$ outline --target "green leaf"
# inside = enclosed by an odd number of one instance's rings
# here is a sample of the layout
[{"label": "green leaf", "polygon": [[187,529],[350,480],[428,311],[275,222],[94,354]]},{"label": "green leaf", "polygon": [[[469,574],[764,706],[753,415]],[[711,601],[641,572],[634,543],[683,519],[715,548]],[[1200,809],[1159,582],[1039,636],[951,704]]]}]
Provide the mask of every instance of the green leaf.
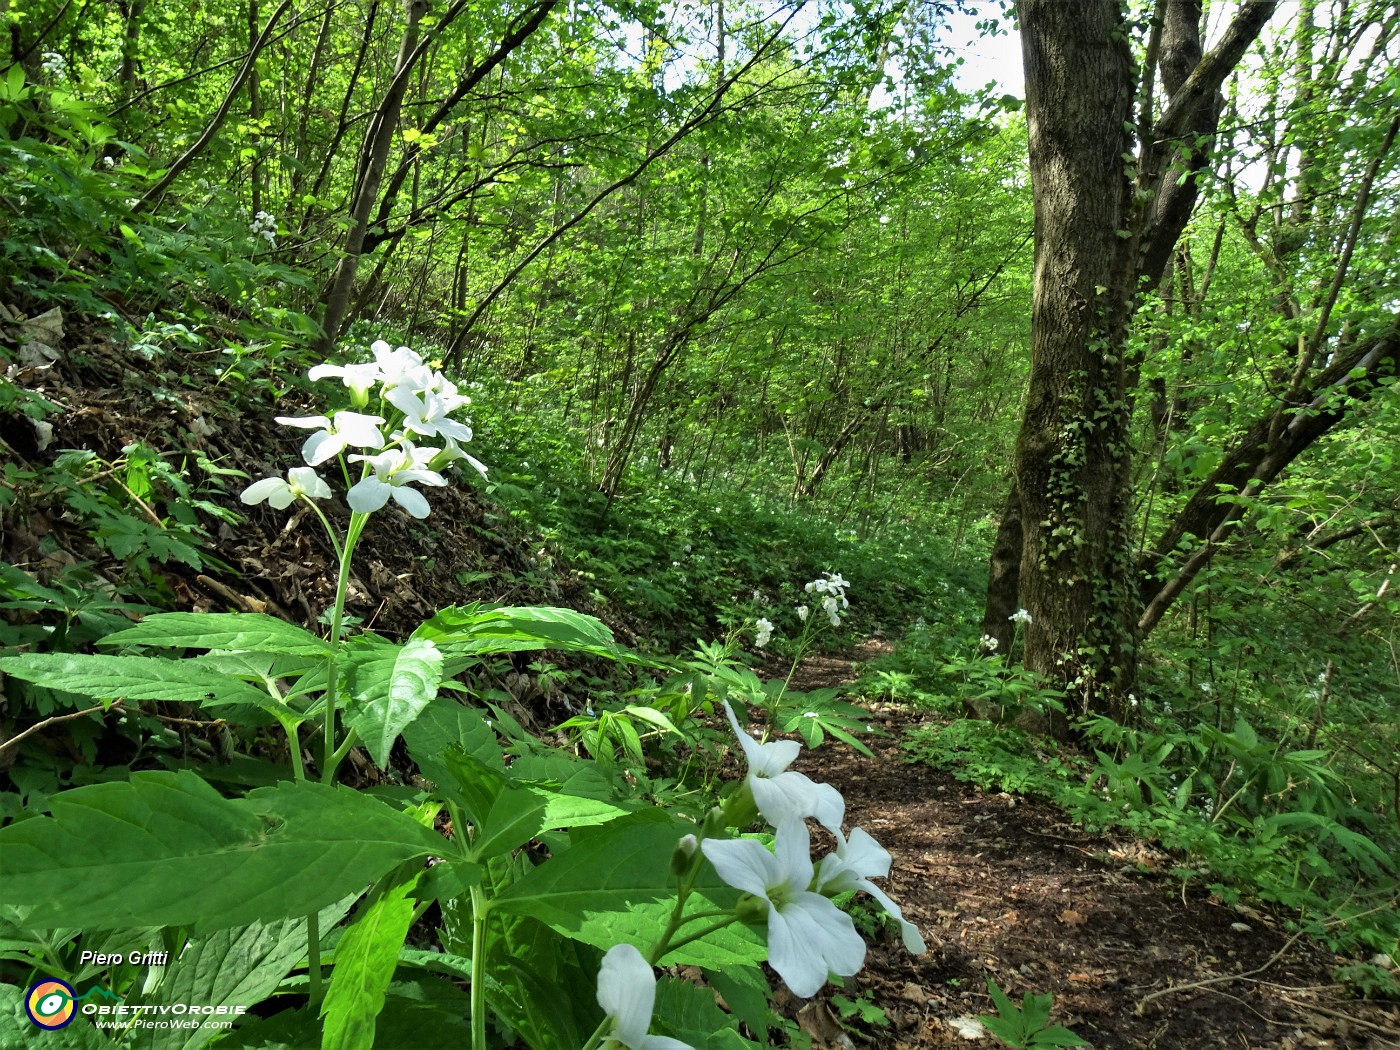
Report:
[{"label": "green leaf", "polygon": [[[304,959],[308,942],[306,918],[298,916],[269,924],[257,923],[219,931],[190,941],[167,966],[159,986],[147,994],[126,1000],[130,1004],[197,1003],[215,1006],[254,1006],[271,996],[283,979]],[[212,1028],[146,1030],[150,1034],[136,1043],[145,1050],[195,1050],[224,1033]],[[348,912],[358,892],[322,910],[318,918],[322,929],[332,929]]]},{"label": "green leaf", "polygon": [[641,812],[586,836],[561,855],[531,870],[492,899],[490,908],[508,913],[534,916],[568,937],[579,932],[586,918],[604,912],[624,912],[633,906],[671,894],[670,857],[683,832],[663,812]]},{"label": "green leaf", "polygon": [[405,728],[436,698],[442,677],[443,655],[433,642],[415,638],[386,656],[357,663],[350,668],[347,684],[354,700],[346,715],[346,723],[357,732],[378,766],[386,768],[393,743]]},{"label": "green leaf", "polygon": [[446,762],[446,755],[459,749],[489,770],[504,771],[502,755],[495,731],[479,710],[445,701],[430,706],[411,724],[401,732],[410,755],[425,777],[437,783],[441,789],[449,789],[453,782],[453,774]]},{"label": "green leaf", "polygon": [[324,1022],[321,1050],[374,1050],[377,1020],[414,912],[414,901],[410,895],[417,877],[390,887],[365,908],[337,943],[333,976],[321,1012]]},{"label": "green leaf", "polygon": [[547,607],[505,607],[491,608],[475,605],[444,609],[414,631],[414,637],[432,640],[442,644],[451,643],[457,650],[481,654],[547,649],[585,652],[615,658],[621,654],[610,630],[596,618],[567,609]]},{"label": "green leaf", "polygon": [[24,1006],[25,989],[14,985],[0,985],[0,1050],[35,1050],[36,1046],[48,1050],[111,1050],[116,1044],[101,1036],[95,1027],[80,1018],[63,1028],[43,1033],[29,1020]]},{"label": "green leaf", "polygon": [[174,612],[148,615],[141,623],[109,635],[96,643],[102,646],[144,645],[177,648],[223,649],[303,656],[327,656],[332,650],[329,644],[305,629],[267,615],[250,613],[191,613]]},{"label": "green leaf", "polygon": [[246,799],[228,800],[191,772],[135,772],[130,780],[89,785],[51,797],[52,816],[27,819],[0,830],[0,869],[10,903],[34,906],[25,923],[37,928],[60,925],[94,927],[190,925],[203,931],[306,915],[363,888],[396,865],[441,850],[442,839],[409,816],[353,789],[293,781],[253,791]]},{"label": "green leaf", "polygon": [[[654,944],[666,926],[675,903],[670,858],[684,829],[657,810],[647,810],[618,820],[598,830],[578,836],[570,848],[506,887],[489,904],[493,911],[533,916],[562,934],[604,950],[624,941],[636,944]],[[764,943],[754,931],[735,923],[667,954],[663,964],[690,964],[717,970],[754,963],[767,957]],[[738,893],[723,885],[708,867],[697,881],[696,891],[687,902],[687,914],[729,907],[737,901]],[[713,921],[706,918],[691,930]]]},{"label": "green leaf", "polygon": [[712,990],[685,980],[663,978],[657,982],[652,1031],[678,1039],[698,1050],[744,1050],[760,1045],[742,1037],[736,1030],[732,1020],[717,1006]]},{"label": "green leaf", "polygon": [[508,787],[497,796],[472,845],[472,857],[479,862],[506,853],[526,843],[541,830],[546,808],[545,800],[534,793],[518,787]]},{"label": "green leaf", "polygon": [[235,705],[271,707],[276,704],[268,693],[236,678],[200,666],[190,661],[141,656],[113,656],[66,654],[28,654],[0,659],[0,672],[50,688],[102,700],[153,700],[195,703],[208,707]]}]

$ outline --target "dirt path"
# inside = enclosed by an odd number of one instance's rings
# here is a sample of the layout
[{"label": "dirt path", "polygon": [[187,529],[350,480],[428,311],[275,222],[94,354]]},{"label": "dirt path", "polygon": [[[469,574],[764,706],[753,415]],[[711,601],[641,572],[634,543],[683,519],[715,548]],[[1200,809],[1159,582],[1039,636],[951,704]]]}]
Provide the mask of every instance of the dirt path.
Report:
[{"label": "dirt path", "polygon": [[[989,1035],[976,1043],[957,1031],[953,1019],[993,1012],[984,988],[989,975],[1018,1002],[1025,991],[1054,994],[1053,1022],[1070,1027],[1097,1048],[1185,1050],[1226,1048],[1400,1048],[1400,1007],[1356,1001],[1329,976],[1338,959],[1315,944],[1291,939],[1281,919],[1251,908],[1228,908],[1195,889],[1183,896],[1180,882],[1149,868],[1173,866],[1170,858],[1134,840],[1082,834],[1048,803],[980,792],[928,767],[905,764],[898,745],[902,730],[917,719],[895,709],[871,711],[892,736],[872,740],[873,761],[839,745],[804,752],[796,767],[844,792],[848,827],[865,827],[895,858],[888,891],[923,932],[930,951],[917,959],[906,954],[896,938],[873,947],[866,969],[839,994],[854,1000],[864,993],[887,1014],[888,1026],[858,1026],[870,1045],[897,1048],[996,1046]],[[827,658],[802,669],[800,689],[852,680],[850,661]],[[828,1004],[816,1002],[802,1014],[803,1027],[836,1046],[841,1037]]]}]

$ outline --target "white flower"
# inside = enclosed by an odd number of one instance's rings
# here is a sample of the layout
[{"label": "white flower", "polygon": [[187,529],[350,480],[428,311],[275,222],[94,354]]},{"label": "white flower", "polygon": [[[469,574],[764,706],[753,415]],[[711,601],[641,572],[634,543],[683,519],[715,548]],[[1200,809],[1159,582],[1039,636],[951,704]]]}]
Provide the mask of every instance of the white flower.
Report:
[{"label": "white flower", "polygon": [[298,498],[305,497],[321,499],[328,498],[332,495],[330,488],[310,466],[290,468],[286,480],[276,477],[269,477],[253,483],[241,493],[240,498],[244,504],[253,505],[266,501],[277,510],[285,509]]},{"label": "white flower", "polygon": [[801,745],[795,740],[779,740],[762,745],[742,729],[728,701],[723,701],[724,710],[750,766],[745,780],[760,813],[769,824],[776,827],[785,819],[813,817],[834,834],[839,834],[846,803],[838,790],[827,784],[817,784],[801,773],[787,769],[800,753]]},{"label": "white flower", "polygon": [[823,574],[823,577],[809,582],[804,586],[804,590],[808,593],[828,594],[841,600],[846,605],[844,591],[849,585],[849,581],[845,580],[840,574],[827,572]]},{"label": "white flower", "polygon": [[817,870],[815,891],[831,896],[858,888],[870,894],[900,926],[904,947],[913,954],[921,954],[927,950],[918,928],[903,918],[901,910],[881,889],[870,882],[871,878],[887,877],[892,861],[891,855],[861,828],[855,828],[848,840],[837,836],[837,850],[823,858]]},{"label": "white flower", "polygon": [[450,418],[449,414],[453,409],[450,401],[431,389],[415,390],[405,386],[399,386],[387,391],[387,400],[405,414],[404,426],[409,432],[426,437],[436,437],[440,435],[461,442],[470,442],[473,435],[471,428],[462,422]]},{"label": "white flower", "polygon": [[1032,623],[1032,617],[1026,609],[1019,609],[1007,618],[1014,623],[1021,624],[1028,624]]},{"label": "white flower", "polygon": [[308,376],[313,382],[328,377],[341,377],[344,386],[349,389],[356,404],[366,404],[369,390],[383,377],[377,362],[361,362],[342,366],[325,363],[314,366],[308,371]]},{"label": "white flower", "polygon": [[695,1050],[690,1045],[671,1038],[647,1035],[655,1002],[656,980],[652,969],[638,950],[630,944],[619,944],[610,949],[603,958],[598,977],[597,1002],[614,1024],[610,1037],[604,1042],[603,1047],[619,1046],[632,1050]]},{"label": "white flower", "polygon": [[1201,692],[1208,695],[1212,692],[1213,688],[1212,684],[1209,682],[1202,682],[1198,684]]},{"label": "white flower", "polygon": [[761,648],[767,645],[771,638],[774,626],[767,618],[760,618],[756,620],[757,636],[755,642],[756,647]]},{"label": "white flower", "polygon": [[994,652],[998,647],[998,640],[992,636],[984,634],[980,640],[980,646],[990,652]]},{"label": "white flower", "polygon": [[481,475],[483,479],[487,478],[488,468],[476,458],[465,452],[454,438],[447,437],[443,448],[429,465],[432,470],[440,471],[452,462],[459,460],[464,460]]},{"label": "white flower", "polygon": [[415,390],[433,389],[436,385],[435,373],[423,361],[421,356],[407,347],[391,348],[387,342],[380,340],[372,344],[371,348],[379,368],[386,395],[392,390],[402,386]]},{"label": "white flower", "polygon": [[105,169],[110,170],[114,169],[115,163],[114,158],[110,156],[102,156],[101,161],[102,165]]},{"label": "white flower", "polygon": [[798,619],[805,623],[810,613],[810,609],[806,606],[800,606],[795,609]]},{"label": "white flower", "polygon": [[447,484],[446,479],[427,466],[440,451],[434,448],[416,448],[406,441],[403,446],[373,456],[353,455],[348,458],[352,461],[362,461],[370,465],[373,472],[354,485],[347,494],[347,502],[355,512],[368,513],[381,509],[391,497],[415,518],[422,519],[428,516],[430,508],[426,498],[416,490],[407,486],[411,483],[442,487]]},{"label": "white flower", "polygon": [[841,622],[839,612],[840,607],[838,598],[833,596],[827,596],[822,600],[821,604],[828,617],[830,624],[834,627],[839,626]]},{"label": "white flower", "polygon": [[385,422],[384,418],[348,411],[338,411],[332,419],[325,416],[291,417],[280,416],[275,419],[281,424],[304,429],[318,429],[305,442],[301,450],[307,465],[316,466],[338,455],[350,446],[362,448],[382,448],[385,442],[379,426]]},{"label": "white flower", "polygon": [[753,839],[730,841],[706,840],[700,846],[725,883],[768,902],[768,962],[798,997],[811,997],[825,984],[830,971],[842,976],[855,975],[863,964],[867,948],[850,919],[826,897],[810,891],[814,870],[810,855],[810,836],[803,820],[789,816],[777,829],[773,853]]}]

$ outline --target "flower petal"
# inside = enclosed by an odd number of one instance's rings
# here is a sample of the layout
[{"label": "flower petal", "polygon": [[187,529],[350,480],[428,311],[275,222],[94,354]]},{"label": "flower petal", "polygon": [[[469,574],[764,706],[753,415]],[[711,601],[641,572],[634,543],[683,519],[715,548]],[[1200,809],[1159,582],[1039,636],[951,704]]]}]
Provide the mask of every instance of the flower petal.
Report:
[{"label": "flower petal", "polygon": [[311,435],[304,443],[302,449],[303,460],[310,466],[317,466],[336,456],[347,446],[344,438],[328,430],[324,430]]},{"label": "flower petal", "polygon": [[769,963],[782,977],[794,994],[803,998],[810,998],[825,984],[829,971],[848,977],[858,972],[865,961],[866,947],[849,916],[843,913],[828,899],[812,893],[803,893],[785,903],[781,909],[770,908],[768,935]]},{"label": "flower petal", "polygon": [[375,475],[370,475],[355,484],[347,493],[346,500],[352,510],[359,513],[369,513],[381,509],[388,500],[392,487]]},{"label": "flower petal", "polygon": [[866,880],[861,880],[859,887],[869,894],[883,907],[886,912],[900,924],[903,946],[912,954],[923,954],[928,949],[917,927],[903,917],[900,907],[878,887]]},{"label": "flower petal", "polygon": [[810,836],[805,821],[799,818],[787,818],[777,829],[774,845],[774,855],[783,874],[783,884],[786,896],[805,892],[812,881],[813,869],[810,853],[811,849]]},{"label": "flower petal", "polygon": [[846,863],[866,878],[880,878],[888,876],[892,863],[892,858],[888,851],[862,828],[854,828],[849,837],[838,849]]},{"label": "flower petal", "polygon": [[646,1038],[654,1005],[656,981],[652,968],[638,950],[630,944],[618,944],[604,955],[598,977],[597,998],[599,1005],[616,1023],[615,1037],[629,1048],[639,1048]]},{"label": "flower petal", "polygon": [[416,490],[403,485],[391,485],[390,492],[395,501],[416,519],[425,519],[430,513],[430,505],[425,497]]},{"label": "flower petal", "polygon": [[792,817],[814,817],[826,828],[838,835],[844,818],[845,802],[838,790],[828,784],[817,784],[801,773],[789,771],[773,777],[750,776],[748,782],[759,810],[766,821],[775,826]]},{"label": "flower petal", "polygon": [[[288,489],[288,483],[281,477],[268,477],[255,482],[244,489],[240,496],[241,502],[248,505],[254,505],[272,499],[274,495]],[[282,507],[288,505],[284,503]]]},{"label": "flower petal", "polygon": [[320,499],[329,498],[332,494],[331,489],[312,467],[306,466],[292,467],[288,472],[289,481],[296,486],[308,497]]},{"label": "flower petal", "polygon": [[753,839],[733,840],[706,840],[701,843],[701,850],[727,885],[767,899],[769,886],[779,885],[782,881],[782,874],[777,858],[759,842]]}]

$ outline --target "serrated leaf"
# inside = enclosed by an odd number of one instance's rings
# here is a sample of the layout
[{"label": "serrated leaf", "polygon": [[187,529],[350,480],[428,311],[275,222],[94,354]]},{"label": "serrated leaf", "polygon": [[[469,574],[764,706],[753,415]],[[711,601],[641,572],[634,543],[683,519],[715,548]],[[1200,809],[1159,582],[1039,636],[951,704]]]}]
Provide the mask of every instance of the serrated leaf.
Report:
[{"label": "serrated leaf", "polygon": [[144,645],[174,648],[221,649],[304,656],[327,656],[331,651],[331,645],[303,628],[267,615],[251,613],[194,613],[172,612],[147,615],[141,623],[106,636],[95,644],[102,646]]},{"label": "serrated leaf", "polygon": [[[491,902],[492,911],[533,916],[565,936],[605,949],[624,941],[636,944],[654,944],[669,922],[675,899],[669,860],[683,829],[658,811],[647,810],[619,820],[582,837],[569,848],[502,890]],[[765,943],[752,930],[735,924],[669,953],[662,961],[665,965],[690,964],[718,970],[766,959]],[[696,891],[687,902],[687,914],[727,907],[737,902],[738,893],[723,885],[709,868],[696,881]]]},{"label": "serrated leaf", "polygon": [[24,1005],[25,989],[14,985],[0,985],[0,1050],[33,1050],[37,1046],[47,1050],[111,1050],[115,1044],[100,1035],[92,1025],[80,1019],[60,1029],[42,1032],[29,1020]]},{"label": "serrated leaf", "polygon": [[356,731],[379,767],[386,768],[393,743],[436,697],[442,676],[443,655],[433,642],[415,638],[385,656],[356,663],[348,671],[347,684],[353,698],[346,714],[346,724]]},{"label": "serrated leaf", "polygon": [[476,709],[445,701],[430,706],[410,725],[403,730],[402,735],[410,755],[424,776],[446,789],[454,779],[445,761],[449,752],[459,750],[489,769],[503,771],[502,753],[494,729],[487,723],[484,715]]},{"label": "serrated leaf", "polygon": [[[150,994],[126,999],[129,1004],[154,1004],[178,1002],[251,1007],[267,999],[305,956],[308,942],[306,918],[298,917],[267,924],[256,923],[219,931],[191,940],[168,965],[160,985]],[[223,1033],[218,1029],[201,1027],[192,1029],[175,1028],[143,1030],[135,1044],[143,1050],[195,1050]],[[318,919],[322,930],[332,929],[348,912],[357,893],[321,910]]]},{"label": "serrated leaf", "polygon": [[203,667],[190,661],[141,656],[113,656],[51,653],[25,655],[0,659],[0,672],[43,686],[101,700],[151,700],[193,703],[208,707],[237,705],[267,707],[275,703],[268,693],[237,678]]},{"label": "serrated leaf", "polygon": [[609,657],[618,657],[619,649],[610,630],[596,618],[567,609],[546,607],[498,607],[469,606],[444,609],[414,631],[414,637],[428,639],[468,652],[483,654],[546,649],[586,652]]},{"label": "serrated leaf", "polygon": [[188,925],[203,931],[309,914],[365,886],[398,864],[441,848],[441,839],[411,817],[353,789],[292,781],[251,792],[245,799],[226,799],[193,773],[150,771],[134,773],[130,780],[91,785],[61,793],[49,799],[53,816],[22,821],[0,830],[0,869],[10,903],[34,906],[25,923],[38,929],[62,924],[95,927]]},{"label": "serrated leaf", "polygon": [[414,912],[414,901],[410,895],[417,878],[391,886],[364,909],[337,943],[332,980],[321,1011],[324,1021],[321,1050],[374,1050],[376,1023]]}]

